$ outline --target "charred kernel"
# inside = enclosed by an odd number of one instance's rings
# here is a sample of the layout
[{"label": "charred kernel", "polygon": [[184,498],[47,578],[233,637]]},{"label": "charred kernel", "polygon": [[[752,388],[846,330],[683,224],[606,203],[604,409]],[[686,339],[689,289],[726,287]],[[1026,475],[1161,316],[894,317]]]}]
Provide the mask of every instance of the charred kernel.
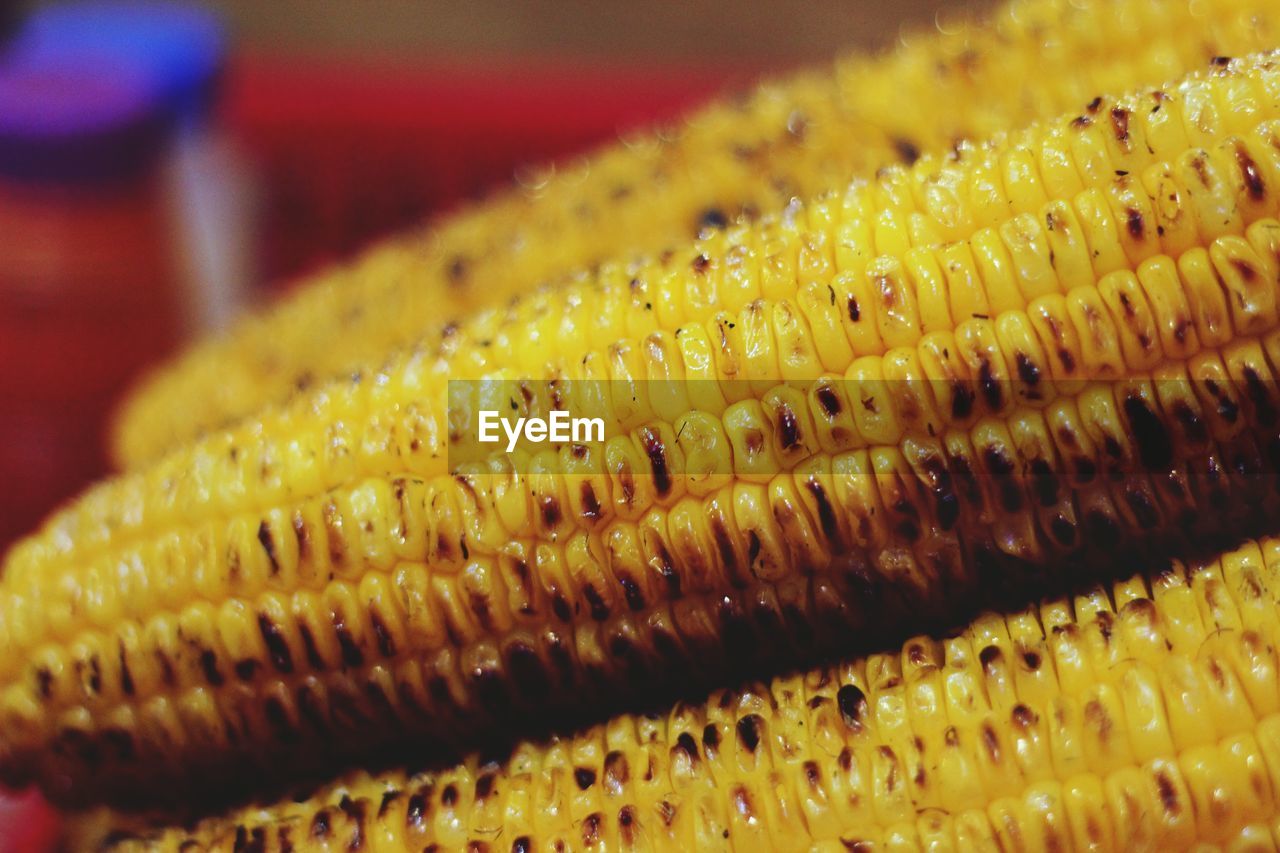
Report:
[{"label": "charred kernel", "polygon": [[1125,399],[1123,407],[1134,435],[1142,463],[1147,471],[1163,470],[1171,464],[1173,457],[1173,448],[1171,439],[1162,419],[1155,413],[1141,397],[1131,396]]},{"label": "charred kernel", "polygon": [[641,436],[645,451],[650,463],[650,467],[654,482],[654,489],[659,497],[665,497],[671,490],[672,482],[666,454],[666,448],[660,436],[657,432],[646,427],[641,430]]},{"label": "charred kernel", "polygon": [[778,434],[778,440],[782,449],[787,450],[792,448],[799,444],[800,440],[799,427],[796,416],[789,406],[783,405],[779,411]]},{"label": "charred kernel", "polygon": [[1126,211],[1126,222],[1127,228],[1131,236],[1135,239],[1142,239],[1145,232],[1145,222],[1142,213],[1137,209],[1131,208]]},{"label": "charred kernel", "polygon": [[704,210],[698,218],[698,231],[703,231],[709,229],[724,229],[728,224],[728,219],[724,212],[719,208],[715,207],[711,207]]},{"label": "charred kernel", "polygon": [[868,706],[865,694],[854,684],[845,684],[837,692],[837,704],[846,726],[855,731],[861,731],[868,711]]},{"label": "charred kernel", "polygon": [[952,387],[952,417],[957,420],[964,420],[972,413],[975,400],[975,394],[972,388],[966,383],[958,382]]},{"label": "charred kernel", "polygon": [[921,151],[915,143],[908,139],[899,137],[893,140],[893,144],[901,161],[908,166],[914,165],[919,159],[921,155]]},{"label": "charred kernel", "polygon": [[1115,107],[1110,113],[1112,128],[1117,140],[1123,144],[1127,145],[1130,137],[1129,125],[1130,115],[1128,111],[1121,107]]},{"label": "charred kernel", "polygon": [[736,728],[739,741],[749,752],[755,752],[759,744],[762,733],[763,721],[758,714],[749,714],[739,719]]},{"label": "charred kernel", "polygon": [[979,366],[979,387],[988,406],[994,411],[1000,410],[1003,405],[1003,394],[1000,384],[994,377],[989,361],[984,358]]},{"label": "charred kernel", "polygon": [[1265,181],[1261,170],[1251,157],[1243,143],[1237,142],[1235,149],[1236,160],[1250,197],[1255,201],[1262,201],[1266,195]]},{"label": "charred kernel", "polygon": [[323,840],[328,838],[330,834],[330,816],[328,810],[321,810],[314,815],[311,824],[310,834],[313,839],[319,840]]},{"label": "charred kernel", "polygon": [[258,616],[259,628],[273,666],[279,673],[286,674],[293,672],[293,661],[289,646],[280,629],[268,614],[261,612]]},{"label": "charred kernel", "polygon": [[274,542],[269,525],[265,520],[260,523],[258,530],[258,539],[262,546],[268,558],[271,568],[271,576],[279,575],[280,567],[276,553]]},{"label": "charred kernel", "polygon": [[685,754],[690,760],[696,761],[700,758],[697,745],[693,737],[687,732],[683,732],[676,738],[676,744],[674,748],[679,750]]},{"label": "charred kernel", "polygon": [[1029,386],[1034,386],[1038,384],[1040,379],[1040,374],[1039,369],[1031,359],[1025,353],[1018,353],[1016,357],[1017,370],[1020,379]]},{"label": "charred kernel", "polygon": [[817,389],[816,394],[818,401],[826,415],[831,418],[837,417],[842,412],[842,407],[838,396],[832,388],[828,385],[823,385]]}]

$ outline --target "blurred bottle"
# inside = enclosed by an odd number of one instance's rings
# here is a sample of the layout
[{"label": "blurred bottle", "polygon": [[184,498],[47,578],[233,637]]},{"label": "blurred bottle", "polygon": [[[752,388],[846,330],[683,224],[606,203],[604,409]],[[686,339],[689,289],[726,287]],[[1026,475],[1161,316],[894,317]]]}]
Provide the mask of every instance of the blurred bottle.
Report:
[{"label": "blurred bottle", "polygon": [[191,329],[213,323],[228,314],[245,270],[235,269],[242,223],[237,206],[238,173],[210,118],[226,43],[220,23],[203,9],[170,3],[98,2],[43,8],[18,25],[0,46],[0,547],[33,527],[48,510],[106,469],[101,428],[112,403],[140,369],[170,349]]}]

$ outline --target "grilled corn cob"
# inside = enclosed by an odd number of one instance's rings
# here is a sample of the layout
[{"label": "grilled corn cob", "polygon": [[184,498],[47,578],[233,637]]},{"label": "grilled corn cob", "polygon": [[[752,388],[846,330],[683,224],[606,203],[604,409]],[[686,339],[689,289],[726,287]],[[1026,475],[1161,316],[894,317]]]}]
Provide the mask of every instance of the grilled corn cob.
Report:
[{"label": "grilled corn cob", "polygon": [[[491,305],[558,275],[627,252],[657,252],[708,225],[723,225],[742,212],[776,210],[793,197],[806,198],[892,161],[912,162],[923,151],[992,133],[1085,102],[1099,92],[1121,92],[1142,82],[1171,79],[1217,55],[1233,55],[1272,46],[1279,40],[1273,4],[1259,0],[1034,0],[1009,3],[982,26],[964,25],[914,39],[885,57],[842,59],[828,75],[805,74],[783,83],[764,86],[744,101],[712,106],[673,133],[629,141],[566,171],[539,176],[517,191],[443,223],[428,234],[380,247],[352,266],[319,279],[263,317],[249,318],[225,339],[208,341],[146,384],[125,409],[114,439],[116,456],[125,466],[153,459],[186,438],[227,424],[302,387],[375,361],[479,304]],[[981,189],[1009,181],[1017,191],[1021,171],[1035,166],[1017,159],[985,175]],[[894,229],[888,218],[875,226]]]},{"label": "grilled corn cob", "polygon": [[419,773],[357,774],[297,800],[247,808],[185,828],[150,827],[120,818],[85,820],[83,831],[114,849],[282,849],[531,851],[584,849],[759,850],[962,849],[966,850],[1191,849],[1198,844],[1271,849],[1280,813],[1280,540],[1268,539],[1189,565],[1176,563],[1002,615],[988,613],[952,636],[911,638],[900,650],[713,694],[704,705],[678,704],[665,715],[622,716],[574,737],[517,745],[504,760],[472,758],[450,769]]},{"label": "grilled corn cob", "polygon": [[[447,426],[436,396],[445,370],[498,370],[481,342],[456,341],[452,361],[415,353],[356,386],[332,385],[280,412],[172,455],[155,467],[100,486],[11,553],[0,584],[0,768],[17,781],[35,777],[60,797],[182,790],[182,780],[327,746],[359,753],[400,736],[457,735],[504,711],[536,709],[665,678],[682,663],[714,670],[741,634],[779,624],[801,647],[899,615],[923,616],[972,591],[983,572],[1039,565],[1090,540],[1106,548],[1133,536],[1174,530],[1220,505],[1226,527],[1264,496],[1260,476],[1275,457],[1280,223],[1274,220],[1280,151],[1268,142],[1280,73],[1272,57],[1222,66],[1175,89],[1097,106],[1134,117],[1128,132],[1164,189],[1149,206],[1122,180],[1147,230],[1085,227],[1072,211],[1110,209],[1088,191],[1047,213],[1044,241],[1028,241],[1016,264],[972,265],[966,299],[1005,300],[1003,313],[921,335],[901,307],[920,304],[892,257],[870,261],[860,282],[844,275],[824,300],[770,298],[769,287],[792,288],[773,265],[714,279],[763,289],[735,314],[656,333],[653,318],[617,307],[508,318],[493,329],[507,340],[556,341],[569,369],[622,370],[611,376],[695,378],[731,399],[687,401],[668,411],[652,398],[625,415],[612,400],[609,417],[626,429],[600,452],[563,447],[519,470],[503,465],[446,471]],[[1138,119],[1163,112],[1213,146],[1161,166],[1157,152],[1180,151]],[[557,327],[599,317],[620,342],[580,361]],[[1098,140],[1093,123],[1076,118],[1026,138]],[[724,476],[698,479],[676,462],[710,455]],[[1012,270],[1037,270],[1047,292],[1030,299]],[[644,291],[603,274],[596,296]],[[1164,239],[1184,248],[1176,258],[1160,253]],[[708,274],[695,259],[684,282]],[[695,294],[668,277],[665,292]],[[712,309],[685,304],[675,318]],[[801,397],[792,381],[813,380]]]}]

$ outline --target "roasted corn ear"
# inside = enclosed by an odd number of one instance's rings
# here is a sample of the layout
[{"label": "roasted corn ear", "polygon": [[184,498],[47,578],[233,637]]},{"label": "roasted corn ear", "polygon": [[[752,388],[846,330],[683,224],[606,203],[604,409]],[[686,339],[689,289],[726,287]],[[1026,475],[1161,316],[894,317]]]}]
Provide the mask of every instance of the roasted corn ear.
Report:
[{"label": "roasted corn ear", "polygon": [[1268,538],[1189,565],[1177,562],[1002,615],[989,612],[950,636],[911,638],[900,650],[712,694],[704,704],[678,704],[665,714],[626,715],[567,738],[517,745],[505,758],[471,758],[449,769],[417,773],[355,774],[305,797],[241,809],[183,829],[97,813],[78,824],[82,844],[116,850],[419,850],[518,851],[591,849],[632,850],[979,850],[1274,849],[1280,820],[1280,541]]},{"label": "roasted corn ear", "polygon": [[[1175,88],[1097,103],[1109,126],[1078,116],[1026,134],[1026,140],[1067,139],[1107,167],[1106,185],[1125,195],[1118,215],[1102,190],[1083,189],[1044,215],[1044,228],[1023,242],[984,225],[964,241],[877,257],[812,294],[798,270],[766,263],[719,276],[700,253],[678,277],[602,279],[561,305],[477,321],[434,353],[419,350],[356,382],[329,385],[285,408],[166,457],[159,465],[98,486],[10,554],[0,584],[0,768],[12,781],[37,780],[59,797],[181,795],[184,783],[242,774],[245,762],[285,767],[303,755],[358,754],[414,738],[458,738],[491,720],[661,684],[691,668],[719,672],[754,632],[791,638],[799,649],[868,634],[887,620],[938,617],[975,592],[1058,564],[1087,545],[1097,551],[1199,525],[1237,530],[1272,501],[1277,439],[1280,148],[1271,143],[1280,79],[1274,56],[1221,64]],[[443,384],[452,373],[516,378],[531,409],[604,378],[596,405],[613,432],[606,442],[491,456],[451,467],[461,449]],[[911,306],[934,306],[913,270],[946,269],[947,252],[980,256],[983,244],[997,261],[967,268],[962,298],[995,304],[926,332]],[[647,282],[675,297],[653,312],[627,308]],[[1164,182],[1158,193],[1113,172],[1136,161]],[[1102,157],[1125,114],[1131,160]],[[1147,130],[1162,112],[1205,148]],[[703,280],[748,290],[730,297]]]},{"label": "roasted corn ear", "polygon": [[[519,190],[374,251],[354,264],[317,279],[265,315],[247,319],[225,338],[209,340],[145,384],[124,410],[114,440],[116,458],[126,466],[152,460],[187,438],[225,426],[293,392],[372,363],[481,305],[496,305],[545,281],[626,253],[653,254],[684,243],[701,230],[781,208],[793,198],[806,199],[891,162],[912,163],[922,152],[989,135],[1087,102],[1097,94],[1175,78],[1216,56],[1238,55],[1280,43],[1274,4],[1255,0],[1019,0],[1006,4],[986,22],[948,25],[940,32],[913,37],[890,55],[843,59],[832,69],[762,86],[745,99],[713,105],[669,133],[630,139],[579,164],[529,177]],[[1059,177],[1072,189],[1103,161],[1087,159],[1118,143],[1092,138],[1075,146],[1081,177],[1069,176],[1071,163],[1039,182],[1025,153],[992,165],[975,183],[980,216],[1006,215],[995,196],[1005,185],[1025,206],[1064,196]],[[883,252],[902,244],[909,222],[886,214],[871,222]],[[840,235],[828,233],[814,254],[838,253]],[[925,200],[948,196],[950,186],[928,188]]]}]

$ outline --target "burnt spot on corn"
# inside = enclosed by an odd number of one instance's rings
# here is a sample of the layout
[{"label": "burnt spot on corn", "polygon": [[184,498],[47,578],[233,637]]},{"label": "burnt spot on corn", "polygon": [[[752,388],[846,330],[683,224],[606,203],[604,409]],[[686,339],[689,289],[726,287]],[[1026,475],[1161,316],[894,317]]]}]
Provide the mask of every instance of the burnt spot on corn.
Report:
[{"label": "burnt spot on corn", "polygon": [[1050,531],[1053,537],[1057,542],[1065,547],[1072,547],[1076,544],[1077,538],[1076,524],[1061,513],[1055,513],[1050,521]]},{"label": "burnt spot on corn", "polygon": [[[1139,240],[1143,238],[1145,231],[1145,223],[1144,218],[1140,210],[1131,207],[1126,210],[1126,226],[1129,233],[1135,240]],[[1126,295],[1121,294],[1121,299],[1125,306],[1127,313],[1132,316],[1132,308]]]},{"label": "burnt spot on corn", "polygon": [[539,504],[541,513],[541,517],[544,528],[549,530],[554,529],[558,526],[562,518],[561,510],[559,501],[553,494],[544,494],[540,497]]},{"label": "burnt spot on corn", "polygon": [[257,537],[268,558],[271,567],[270,572],[273,577],[279,574],[280,568],[276,552],[276,548],[270,528],[266,520],[262,520],[258,528]]},{"label": "burnt spot on corn", "polygon": [[630,805],[626,805],[619,810],[618,817],[618,823],[621,837],[625,845],[633,845],[635,841],[634,825],[636,820],[634,807]]},{"label": "burnt spot on corn", "polygon": [[900,137],[893,140],[893,145],[902,163],[908,166],[914,165],[919,159],[921,155],[921,151],[917,144],[910,140],[905,138]]},{"label": "burnt spot on corn", "polygon": [[587,602],[592,618],[597,621],[604,621],[610,614],[609,608],[599,592],[592,583],[585,583],[583,589],[583,595]]},{"label": "burnt spot on corn", "polygon": [[1176,816],[1181,812],[1181,806],[1178,797],[1176,788],[1165,769],[1161,768],[1154,774],[1161,804],[1166,814],[1171,817]]},{"label": "burnt spot on corn", "polygon": [[820,482],[815,477],[809,477],[805,482],[805,487],[815,502],[821,528],[829,543],[839,541],[839,530],[835,510]]},{"label": "burnt spot on corn", "polygon": [[976,396],[969,384],[957,379],[952,384],[952,400],[951,404],[952,416],[957,420],[965,420],[972,412]]},{"label": "burnt spot on corn", "polygon": [[442,789],[440,800],[442,805],[450,809],[457,804],[459,792],[455,784],[450,783]]},{"label": "burnt spot on corn", "polygon": [[384,792],[380,800],[379,807],[377,814],[379,819],[384,818],[394,804],[403,797],[403,792],[394,788],[390,788]]},{"label": "burnt spot on corn", "polygon": [[1127,148],[1130,141],[1130,113],[1125,109],[1121,107],[1115,107],[1110,111],[1110,116],[1112,128],[1117,141]]},{"label": "burnt spot on corn", "polygon": [[1093,699],[1087,702],[1084,708],[1084,718],[1087,724],[1093,728],[1097,734],[1099,740],[1104,743],[1109,741],[1114,726],[1114,722],[1100,701]]},{"label": "burnt spot on corn", "polygon": [[1123,407],[1138,446],[1140,458],[1145,468],[1150,471],[1166,469],[1173,461],[1173,444],[1163,421],[1141,396],[1131,395],[1124,400]]},{"label": "burnt spot on corn", "polygon": [[610,794],[617,795],[622,793],[629,780],[629,766],[625,755],[616,749],[607,754],[604,763],[604,787]]},{"label": "burnt spot on corn", "polygon": [[1180,400],[1173,405],[1173,417],[1178,421],[1188,440],[1197,444],[1205,442],[1208,437],[1207,426],[1195,411],[1184,401]]},{"label": "burnt spot on corn", "polygon": [[330,815],[327,809],[323,809],[315,813],[312,819],[310,829],[310,838],[320,841],[324,841],[330,837],[331,829],[331,820]]},{"label": "burnt spot on corn", "polygon": [[511,853],[532,853],[533,849],[532,839],[528,836],[519,836],[512,842]]},{"label": "burnt spot on corn", "polygon": [[1038,458],[1032,460],[1029,465],[1031,476],[1032,487],[1041,506],[1048,507],[1056,503],[1060,492],[1060,480],[1046,459]]},{"label": "burnt spot on corn", "polygon": [[985,465],[1000,492],[1002,507],[1009,512],[1017,512],[1024,507],[1024,494],[1013,476],[1015,468],[1013,463],[999,446],[986,447],[983,453]]},{"label": "burnt spot on corn", "polygon": [[567,599],[558,588],[553,590],[551,598],[552,604],[552,609],[557,618],[563,622],[569,622],[572,617],[572,609]]},{"label": "burnt spot on corn", "polygon": [[857,322],[860,320],[860,307],[855,297],[851,295],[847,300],[847,311],[850,321]]},{"label": "burnt spot on corn", "polygon": [[449,261],[446,266],[446,279],[452,287],[462,287],[466,285],[469,272],[469,263],[466,257],[459,255],[455,255]]},{"label": "burnt spot on corn", "polygon": [[1003,405],[1003,393],[999,383],[994,376],[988,357],[982,356],[979,368],[979,387],[984,399],[992,411],[999,411]]},{"label": "burnt spot on corn", "polygon": [[1158,526],[1160,519],[1159,511],[1147,490],[1139,483],[1133,481],[1126,483],[1125,494],[1126,501],[1140,529],[1145,530],[1153,530]]},{"label": "burnt spot on corn", "polygon": [[631,610],[637,612],[644,609],[647,603],[643,593],[636,581],[621,569],[615,573],[619,583],[623,590],[625,599]]},{"label": "burnt spot on corn", "polygon": [[600,843],[600,821],[604,821],[604,815],[599,812],[592,812],[587,816],[582,819],[582,843],[591,847],[591,845]]},{"label": "burnt spot on corn", "polygon": [[841,414],[842,408],[839,397],[831,386],[825,384],[818,387],[816,391],[816,397],[823,411],[828,417],[833,419]]},{"label": "burnt spot on corn", "polygon": [[344,667],[352,669],[360,667],[364,662],[364,656],[354,640],[346,624],[345,619],[341,614],[334,612],[332,621],[334,633],[340,648]]},{"label": "burnt spot on corn", "polygon": [[1259,273],[1249,261],[1243,258],[1233,258],[1231,262],[1236,271],[1245,282],[1252,284],[1256,282],[1260,277]]},{"label": "burnt spot on corn", "polygon": [[887,773],[885,779],[885,790],[891,793],[898,788],[899,780],[899,770],[897,756],[893,749],[888,746],[880,746],[877,750],[878,754],[885,763],[887,767]]},{"label": "burnt spot on corn", "polygon": [[1243,373],[1246,389],[1255,414],[1256,419],[1262,426],[1273,426],[1277,420],[1277,412],[1266,384],[1261,380],[1256,370],[1251,366],[1244,366]]},{"label": "burnt spot on corn", "polygon": [[384,658],[393,658],[397,652],[394,640],[381,615],[378,610],[370,610],[369,615],[370,624],[372,628],[380,655]]},{"label": "burnt spot on corn", "polygon": [[353,825],[352,834],[348,840],[346,847],[348,851],[357,851],[363,849],[365,840],[364,827],[366,816],[366,801],[352,801],[349,796],[344,795],[339,804],[339,808]]},{"label": "burnt spot on corn", "polygon": [[246,658],[239,661],[234,665],[234,670],[238,678],[243,682],[251,682],[255,677],[259,667],[258,661]]},{"label": "burnt spot on corn", "polygon": [[994,645],[988,645],[979,651],[979,661],[984,671],[989,675],[993,675],[1003,661],[1003,654],[999,647]]},{"label": "burnt spot on corn", "polygon": [[326,668],[325,664],[320,654],[313,634],[307,623],[299,621],[298,630],[310,668],[317,670],[322,670]]},{"label": "burnt spot on corn", "polygon": [[736,726],[738,740],[747,751],[754,753],[759,745],[762,734],[763,720],[758,714],[749,714],[739,719]]},{"label": "burnt spot on corn", "polygon": [[516,641],[507,648],[507,660],[511,678],[519,694],[526,698],[535,699],[546,696],[551,688],[550,679],[537,652],[527,644]]},{"label": "burnt spot on corn", "polygon": [[576,784],[580,790],[586,790],[596,783],[596,772],[590,768],[582,767],[576,767],[573,773]]},{"label": "burnt spot on corn", "polygon": [[778,432],[778,440],[782,450],[788,450],[800,444],[800,431],[798,421],[794,412],[788,404],[782,404],[779,409]]},{"label": "burnt spot on corn", "polygon": [[683,754],[687,761],[694,763],[699,762],[700,756],[696,741],[688,732],[683,732],[677,737],[675,746],[672,748],[672,752]]},{"label": "burnt spot on corn", "polygon": [[742,586],[745,582],[740,576],[740,568],[733,542],[723,517],[718,513],[712,513],[708,518],[710,528],[719,556],[732,583],[736,586]]},{"label": "burnt spot on corn", "polygon": [[598,521],[602,516],[601,505],[590,482],[583,482],[580,490],[581,506],[582,504],[581,515],[586,521]]},{"label": "burnt spot on corn", "polygon": [[869,710],[867,699],[863,691],[855,685],[851,684],[841,685],[837,693],[837,707],[846,726],[855,733],[863,730]]},{"label": "burnt spot on corn", "polygon": [[980,733],[983,746],[990,760],[994,764],[999,764],[1001,760],[1001,750],[998,735],[990,721],[986,720],[982,724]]},{"label": "burnt spot on corn", "polygon": [[1016,356],[1016,361],[1017,371],[1020,379],[1026,384],[1033,387],[1039,383],[1040,379],[1040,373],[1039,369],[1029,356],[1020,352]]},{"label": "burnt spot on corn", "polygon": [[705,274],[710,267],[710,259],[705,253],[701,253],[691,260],[691,267],[694,272],[700,275]]},{"label": "burnt spot on corn", "polygon": [[702,211],[697,220],[697,224],[696,233],[701,233],[707,231],[724,229],[728,224],[728,218],[722,209],[718,207],[708,207]]},{"label": "burnt spot on corn", "polygon": [[672,485],[671,473],[666,454],[666,447],[661,437],[656,431],[646,427],[641,430],[641,439],[647,457],[649,461],[654,483],[655,492],[660,499],[666,496],[670,493]]},{"label": "burnt spot on corn", "polygon": [[125,646],[123,640],[118,643],[118,658],[121,688],[126,696],[131,696],[135,695],[135,686],[131,671]]},{"label": "burnt spot on corn", "polygon": [[732,794],[732,799],[735,809],[744,819],[751,820],[754,816],[754,808],[750,794],[744,785],[738,785],[734,787]]},{"label": "burnt spot on corn", "polygon": [[52,693],[53,676],[50,670],[46,667],[37,667],[35,671],[36,688],[39,695],[46,700],[50,698]]},{"label": "burnt spot on corn", "polygon": [[704,748],[709,755],[719,747],[721,740],[719,729],[713,724],[709,724],[704,728],[702,737]]},{"label": "burnt spot on corn", "polygon": [[212,650],[205,649],[200,652],[199,660],[206,680],[209,685],[215,687],[221,686],[225,681],[218,667],[218,660],[216,655]]},{"label": "burnt spot on corn", "polygon": [[1266,194],[1266,186],[1262,172],[1250,155],[1242,140],[1235,143],[1235,157],[1247,190],[1251,198],[1255,201],[1260,201],[1264,199]]}]

